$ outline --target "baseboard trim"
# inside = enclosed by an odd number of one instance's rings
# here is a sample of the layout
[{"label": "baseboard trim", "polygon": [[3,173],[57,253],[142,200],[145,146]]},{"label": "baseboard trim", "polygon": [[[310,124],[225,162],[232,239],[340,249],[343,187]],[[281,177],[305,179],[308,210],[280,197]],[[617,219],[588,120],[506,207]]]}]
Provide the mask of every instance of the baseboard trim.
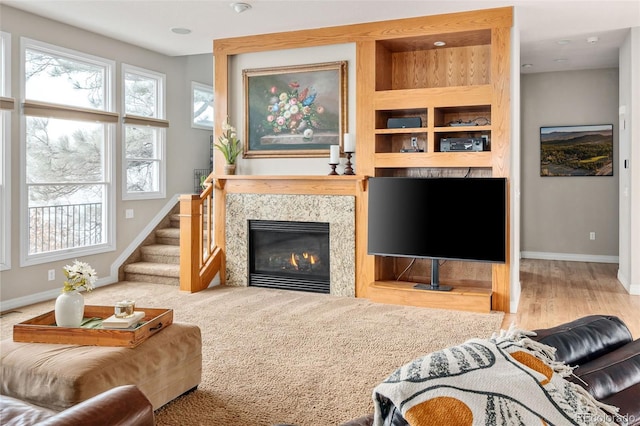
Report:
[{"label": "baseboard trim", "polygon": [[617,278],[630,295],[640,295],[640,284],[631,284],[629,281],[628,277],[622,273],[622,272],[619,267],[618,271]]},{"label": "baseboard trim", "polygon": [[593,255],[583,254],[561,253],[541,252],[523,251],[521,253],[521,258],[548,260],[575,261],[582,262],[605,263],[619,263],[619,256]]}]

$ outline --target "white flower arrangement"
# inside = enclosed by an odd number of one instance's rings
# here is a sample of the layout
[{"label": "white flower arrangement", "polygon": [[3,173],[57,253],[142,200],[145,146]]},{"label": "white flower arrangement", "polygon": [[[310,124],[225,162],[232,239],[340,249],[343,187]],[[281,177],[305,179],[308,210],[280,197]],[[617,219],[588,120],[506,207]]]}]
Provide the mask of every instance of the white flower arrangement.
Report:
[{"label": "white flower arrangement", "polygon": [[64,283],[63,292],[67,292],[77,290],[84,287],[86,291],[90,291],[94,289],[97,278],[97,273],[87,262],[81,262],[76,259],[72,265],[66,265],[63,269],[65,276],[67,279]]},{"label": "white flower arrangement", "polygon": [[237,158],[242,151],[242,147],[238,139],[235,127],[231,126],[227,117],[227,120],[222,125],[223,134],[219,138],[219,143],[214,144],[217,149],[221,151],[225,159],[227,164],[235,164]]}]

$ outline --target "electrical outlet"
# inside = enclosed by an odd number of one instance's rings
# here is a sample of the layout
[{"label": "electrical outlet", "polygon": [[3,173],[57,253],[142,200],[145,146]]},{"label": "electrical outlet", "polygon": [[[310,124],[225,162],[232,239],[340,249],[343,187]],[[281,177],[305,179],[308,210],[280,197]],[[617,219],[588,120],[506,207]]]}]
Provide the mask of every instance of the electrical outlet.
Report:
[{"label": "electrical outlet", "polygon": [[592,232],[589,233],[589,236],[590,240],[596,240],[596,233],[592,231]]},{"label": "electrical outlet", "polygon": [[50,269],[49,271],[48,269],[48,280],[51,281],[55,280],[55,271],[54,269]]},{"label": "electrical outlet", "polygon": [[132,209],[126,209],[125,212],[125,218],[129,219],[134,218],[134,210]]}]

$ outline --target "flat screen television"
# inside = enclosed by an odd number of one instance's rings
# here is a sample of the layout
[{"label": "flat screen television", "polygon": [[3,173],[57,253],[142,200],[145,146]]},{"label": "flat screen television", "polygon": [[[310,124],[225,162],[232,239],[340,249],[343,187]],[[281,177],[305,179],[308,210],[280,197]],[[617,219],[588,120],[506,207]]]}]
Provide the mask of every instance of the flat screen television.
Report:
[{"label": "flat screen television", "polygon": [[450,290],[451,286],[441,286],[439,282],[439,260],[454,260],[502,263],[506,262],[506,178],[428,178],[406,177],[371,177],[368,181],[368,254],[372,255],[431,259],[431,284],[420,284],[416,287],[431,290]]}]

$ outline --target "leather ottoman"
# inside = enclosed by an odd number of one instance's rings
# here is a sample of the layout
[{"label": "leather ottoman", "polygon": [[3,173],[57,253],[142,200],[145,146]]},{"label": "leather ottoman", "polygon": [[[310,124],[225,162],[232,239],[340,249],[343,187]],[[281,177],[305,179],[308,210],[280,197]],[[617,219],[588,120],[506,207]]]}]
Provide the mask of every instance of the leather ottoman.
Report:
[{"label": "leather ottoman", "polygon": [[86,346],[14,342],[11,338],[1,341],[1,380],[0,393],[12,397],[57,411],[65,409],[115,387],[130,384],[136,385],[151,403],[155,410],[184,393],[197,387],[201,380],[202,365],[201,336],[200,328],[194,324],[175,323],[152,336],[135,348],[96,346]]}]

